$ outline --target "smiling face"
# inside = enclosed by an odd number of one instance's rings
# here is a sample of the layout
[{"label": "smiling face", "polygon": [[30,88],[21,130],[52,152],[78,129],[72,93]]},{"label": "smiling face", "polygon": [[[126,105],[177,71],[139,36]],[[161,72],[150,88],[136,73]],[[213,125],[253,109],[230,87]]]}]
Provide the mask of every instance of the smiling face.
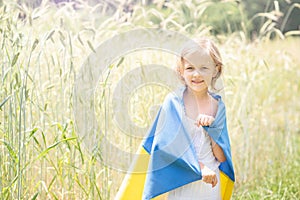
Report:
[{"label": "smiling face", "polygon": [[182,61],[183,68],[181,71],[181,75],[185,82],[188,87],[194,92],[202,92],[202,91],[206,92],[208,91],[208,87],[211,85],[213,77],[215,77],[218,70],[216,65],[207,51],[203,50],[202,51],[198,50],[184,56],[184,57]]},{"label": "smiling face", "polygon": [[210,86],[213,90],[216,81],[221,74],[222,70],[222,63],[219,51],[210,39],[202,38],[198,39],[186,43],[181,52],[180,58],[177,64],[177,70],[181,78],[190,89],[195,92],[207,91]]}]

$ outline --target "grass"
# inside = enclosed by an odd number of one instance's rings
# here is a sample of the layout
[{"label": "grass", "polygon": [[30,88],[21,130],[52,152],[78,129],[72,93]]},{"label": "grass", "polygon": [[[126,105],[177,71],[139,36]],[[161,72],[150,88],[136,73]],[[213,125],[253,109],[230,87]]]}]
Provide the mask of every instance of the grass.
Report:
[{"label": "grass", "polygon": [[[91,7],[87,5],[75,11],[70,3],[57,9],[54,5],[48,4],[33,10],[24,7],[19,7],[10,2],[4,2],[0,9],[1,82],[0,99],[0,164],[0,181],[1,199],[112,199],[118,188],[124,174],[103,165],[96,156],[88,153],[77,133],[73,110],[73,84],[85,59],[102,42],[116,34],[137,27],[157,27],[146,18],[155,18],[168,28],[178,31],[189,36],[208,34],[210,27],[194,25],[189,16],[180,24],[176,13],[168,17],[167,13],[159,13],[153,9],[138,8],[137,12],[144,13],[145,20],[138,16],[119,21],[112,17],[108,17],[97,12],[101,7]],[[300,195],[298,189],[300,185],[299,175],[300,152],[299,148],[300,140],[299,67],[299,38],[288,37],[284,39],[270,40],[271,28],[270,32],[251,43],[243,36],[248,34],[240,32],[216,38],[224,59],[225,68],[223,80],[225,87],[224,93],[227,106],[228,124],[231,136],[232,150],[237,179],[233,199],[297,199]],[[129,71],[142,65],[157,63],[167,66],[174,66],[173,55],[156,51],[142,51],[126,55],[122,63],[117,67],[118,61],[112,64],[112,68],[103,75],[110,74],[104,86],[100,84],[95,93],[96,111],[100,126],[106,129],[110,139],[129,152],[134,152],[140,141],[121,133],[109,117],[102,120],[112,108],[110,104],[111,93],[119,80]],[[137,90],[130,100],[129,111],[133,121],[139,126],[144,127],[151,123],[151,117],[145,115],[151,106],[160,103],[168,90],[147,86]],[[20,12],[27,15],[24,19],[19,18]],[[195,9],[206,10],[200,6]],[[176,9],[175,3],[172,9]]]},{"label": "grass", "polygon": [[[229,85],[226,88],[229,110],[229,118],[231,118],[229,125],[231,127],[234,159],[236,160],[235,166],[238,173],[235,197],[243,199],[293,199],[299,196],[299,192],[296,192],[295,188],[299,187],[299,183],[297,166],[299,166],[299,133],[298,122],[299,124],[299,105],[296,100],[299,96],[299,81],[297,81],[298,73],[296,69],[290,66],[298,66],[299,59],[294,56],[297,48],[293,43],[299,40],[287,40],[283,41],[276,41],[257,44],[251,44],[249,48],[252,52],[244,52],[235,63],[238,66],[245,66],[242,68],[236,68],[228,69],[230,76],[226,79]],[[271,49],[275,51],[265,51],[265,49]],[[233,63],[227,66],[233,66]]]}]

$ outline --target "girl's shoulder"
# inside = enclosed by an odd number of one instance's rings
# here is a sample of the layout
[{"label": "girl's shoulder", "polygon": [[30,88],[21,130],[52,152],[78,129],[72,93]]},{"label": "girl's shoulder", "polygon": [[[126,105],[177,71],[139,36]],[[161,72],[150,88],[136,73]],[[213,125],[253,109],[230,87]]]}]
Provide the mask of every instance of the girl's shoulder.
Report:
[{"label": "girl's shoulder", "polygon": [[216,93],[210,92],[209,93],[215,100],[220,101],[221,100],[222,102],[222,96]]},{"label": "girl's shoulder", "polygon": [[183,95],[185,88],[186,87],[180,87],[176,89],[177,90],[172,91],[166,95],[165,100],[171,100],[175,99],[177,100],[181,100],[183,99]]},{"label": "girl's shoulder", "polygon": [[164,105],[176,104],[181,105],[183,104],[183,96],[184,88],[181,87],[177,89],[168,93],[165,98],[163,104]]}]

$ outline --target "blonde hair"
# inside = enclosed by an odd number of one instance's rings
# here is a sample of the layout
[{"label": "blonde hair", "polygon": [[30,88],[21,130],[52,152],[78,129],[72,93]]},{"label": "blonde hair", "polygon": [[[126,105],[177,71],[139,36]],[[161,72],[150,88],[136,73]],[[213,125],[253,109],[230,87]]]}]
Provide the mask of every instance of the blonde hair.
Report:
[{"label": "blonde hair", "polygon": [[215,86],[216,80],[220,77],[223,70],[223,65],[221,56],[219,51],[215,44],[214,45],[213,41],[207,38],[198,38],[190,41],[184,44],[183,48],[182,48],[179,56],[177,62],[176,71],[181,80],[184,82],[183,78],[181,75],[183,71],[184,65],[185,56],[198,50],[205,51],[210,55],[217,68],[218,72],[213,78],[211,82],[211,85],[212,89],[216,90]]}]

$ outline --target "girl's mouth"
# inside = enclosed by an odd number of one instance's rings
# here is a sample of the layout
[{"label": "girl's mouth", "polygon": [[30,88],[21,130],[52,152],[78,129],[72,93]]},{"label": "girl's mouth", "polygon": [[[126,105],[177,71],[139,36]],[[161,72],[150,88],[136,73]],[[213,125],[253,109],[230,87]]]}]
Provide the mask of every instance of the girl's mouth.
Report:
[{"label": "girl's mouth", "polygon": [[205,81],[203,80],[192,80],[192,83],[197,84],[199,84]]}]

